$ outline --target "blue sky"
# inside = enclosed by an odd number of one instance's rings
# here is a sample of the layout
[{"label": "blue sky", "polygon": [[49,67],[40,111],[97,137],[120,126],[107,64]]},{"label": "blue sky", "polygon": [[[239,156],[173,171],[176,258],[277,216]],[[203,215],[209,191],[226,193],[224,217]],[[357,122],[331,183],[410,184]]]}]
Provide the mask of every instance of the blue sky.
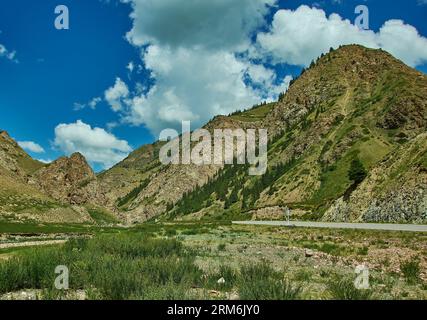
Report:
[{"label": "blue sky", "polygon": [[[154,4],[147,0],[63,0],[59,2],[54,0],[6,0],[0,2],[0,128],[8,131],[35,158],[49,161],[76,151],[82,152],[97,171],[107,168],[124,157],[133,149],[155,140],[161,130],[167,128],[179,128],[180,120],[192,120],[196,128],[216,114],[226,114],[264,100],[274,99],[285,88],[291,77],[297,75],[303,66],[327,48],[349,41],[387,49],[409,64],[427,73],[427,2],[420,0],[378,1],[326,0],[320,1],[230,0],[194,1],[192,6],[187,0],[157,0]],[[361,3],[369,8],[370,31],[357,31],[350,25],[355,19],[354,8]],[[68,6],[70,18],[70,30],[58,30],[54,28],[55,7],[61,4]],[[333,13],[338,14],[343,20],[330,18]],[[380,29],[391,20],[386,28]]]}]

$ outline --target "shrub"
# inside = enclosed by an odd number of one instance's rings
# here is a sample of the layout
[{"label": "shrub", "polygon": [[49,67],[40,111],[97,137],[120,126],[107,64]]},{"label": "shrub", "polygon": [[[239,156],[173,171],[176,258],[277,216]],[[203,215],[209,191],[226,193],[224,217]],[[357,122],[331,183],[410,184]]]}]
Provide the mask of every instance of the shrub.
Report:
[{"label": "shrub", "polygon": [[367,176],[367,172],[363,164],[358,157],[351,162],[350,168],[348,174],[349,179],[355,183],[356,184],[360,184]]},{"label": "shrub", "polygon": [[414,260],[403,262],[400,267],[400,268],[406,280],[409,284],[414,284],[418,282],[420,278],[420,264],[419,260],[413,259]]},{"label": "shrub", "polygon": [[177,235],[177,231],[174,229],[168,229],[165,233],[166,236],[169,237],[173,237]]},{"label": "shrub", "polygon": [[365,246],[360,248],[359,248],[357,252],[358,255],[364,255],[364,256],[368,255],[369,251],[369,247]]},{"label": "shrub", "polygon": [[226,249],[226,245],[224,244],[219,244],[217,249],[219,250],[217,251],[225,251]]}]

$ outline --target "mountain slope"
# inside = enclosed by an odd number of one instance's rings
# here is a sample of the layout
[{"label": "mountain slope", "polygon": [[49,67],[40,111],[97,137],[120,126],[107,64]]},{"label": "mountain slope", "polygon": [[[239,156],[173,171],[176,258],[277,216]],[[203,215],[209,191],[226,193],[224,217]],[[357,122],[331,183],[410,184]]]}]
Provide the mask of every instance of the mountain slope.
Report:
[{"label": "mountain slope", "polygon": [[44,164],[32,159],[5,131],[0,131],[0,220],[28,222],[69,223],[91,223],[98,222],[92,216],[112,221],[108,213],[101,209],[106,203],[105,196],[92,170],[82,155],[74,154],[69,158],[63,157],[49,164]]},{"label": "mountain slope", "polygon": [[12,221],[62,222],[81,222],[90,221],[90,216],[81,213],[74,210],[69,206],[54,199],[43,191],[39,186],[37,180],[32,176],[39,170],[44,170],[46,165],[34,160],[23,150],[18,145],[5,131],[0,131],[0,218]]},{"label": "mountain slope", "polygon": [[42,163],[32,159],[9,135],[6,131],[0,130],[0,166],[4,169],[10,172],[14,173],[16,178],[23,179],[38,169],[44,166]]},{"label": "mountain slope", "polygon": [[288,91],[275,103],[265,104],[228,116],[217,116],[204,127],[211,132],[215,129],[269,129],[268,170],[264,176],[248,176],[248,165],[219,166],[175,165],[163,166],[159,160],[159,152],[164,143],[159,142],[141,147],[108,171],[95,175],[82,155],[75,154],[68,158],[61,158],[48,165],[33,160],[4,131],[0,131],[0,215],[11,220],[32,220],[48,222],[95,222],[101,215],[103,221],[116,221],[112,215],[129,224],[141,222],[154,218],[170,219],[279,218],[283,215],[282,207],[287,206],[293,208],[294,218],[331,221],[408,222],[427,222],[427,76],[405,65],[386,52],[353,45],[340,48],[320,57],[292,83]]},{"label": "mountain slope", "polygon": [[[140,189],[136,189],[131,200],[123,214],[128,221],[142,221],[169,211],[169,217],[183,216],[197,212],[194,216],[221,216],[246,212],[256,213],[264,208],[288,205],[302,218],[331,220],[398,221],[417,222],[427,219],[426,207],[425,136],[427,125],[427,76],[405,65],[384,51],[368,49],[360,46],[345,46],[321,57],[293,83],[286,94],[277,102],[228,117],[217,117],[205,128],[268,128],[271,141],[269,148],[269,172],[263,177],[248,177],[246,167],[190,166],[175,166],[159,167],[155,173],[144,172],[149,178]],[[361,163],[367,172],[367,177],[356,183],[348,178],[351,166],[354,161]]]}]

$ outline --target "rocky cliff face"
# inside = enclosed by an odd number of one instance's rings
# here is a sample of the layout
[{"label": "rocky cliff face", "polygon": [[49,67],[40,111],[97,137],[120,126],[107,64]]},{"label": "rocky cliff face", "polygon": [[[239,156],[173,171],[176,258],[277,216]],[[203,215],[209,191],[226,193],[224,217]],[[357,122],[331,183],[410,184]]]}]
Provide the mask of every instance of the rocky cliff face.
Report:
[{"label": "rocky cliff face", "polygon": [[[121,218],[130,223],[143,222],[166,212],[168,205],[178,202],[184,194],[190,192],[196,188],[204,185],[224,166],[212,165],[174,165],[164,166],[159,163],[159,151],[162,144],[157,143],[153,146],[141,148],[146,152],[137,151],[124,161],[108,172],[102,175],[102,179],[103,183],[114,174],[120,172],[122,177],[127,176],[129,172],[134,172],[135,168],[139,166],[139,172],[131,176],[138,178],[145,185],[126,204],[121,211]],[[229,117],[219,116],[208,123],[204,128],[213,133],[213,129],[220,129],[257,128],[261,123],[256,121],[248,122],[243,122]],[[138,188],[138,184],[135,189],[130,190],[129,193],[134,193]]]},{"label": "rocky cliff face", "polygon": [[36,184],[40,185],[46,194],[58,201],[72,205],[83,205],[88,203],[102,205],[106,205],[106,198],[98,182],[95,174],[82,154],[76,153],[68,157],[63,157],[55,161],[34,173],[33,177]]},{"label": "rocky cliff face", "polygon": [[[293,136],[286,143],[285,152],[278,161],[287,157],[297,159],[298,165],[291,169],[274,184],[275,192],[265,192],[258,202],[258,206],[268,206],[282,201],[291,206],[305,208],[310,215],[325,220],[341,221],[414,222],[427,221],[426,202],[426,180],[425,171],[427,115],[427,76],[407,66],[382,50],[372,50],[357,46],[346,46],[321,58],[294,83],[285,96],[267,117],[266,124],[273,123],[272,130]],[[354,191],[348,176],[350,161],[358,157],[363,163],[368,172],[367,178]]]},{"label": "rocky cliff face", "polygon": [[367,178],[352,194],[349,199],[341,198],[335,201],[322,219],[332,221],[356,221],[402,223],[412,222],[417,223],[427,222],[427,134],[421,134],[404,146],[400,147],[370,172]]},{"label": "rocky cliff face", "polygon": [[[85,160],[78,157],[73,158],[74,165],[68,167],[59,165],[64,171],[60,170],[56,171],[52,168],[59,163],[49,166],[32,159],[5,131],[0,131],[0,218],[12,221],[31,221],[55,223],[70,223],[93,222],[86,209],[70,206],[76,203],[76,194],[71,190],[79,190],[69,187],[76,184],[84,177],[95,177],[91,170],[83,169],[84,173],[80,178],[77,172],[81,172]],[[81,190],[83,197],[87,197],[88,192]],[[66,175],[73,178],[65,179]],[[64,159],[58,162],[63,163]]]}]

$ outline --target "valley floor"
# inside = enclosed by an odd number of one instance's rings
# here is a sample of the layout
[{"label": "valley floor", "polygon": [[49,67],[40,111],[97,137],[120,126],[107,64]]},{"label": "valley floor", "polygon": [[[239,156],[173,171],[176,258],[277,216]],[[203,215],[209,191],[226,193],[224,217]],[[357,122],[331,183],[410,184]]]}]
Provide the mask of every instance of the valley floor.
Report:
[{"label": "valley floor", "polygon": [[[0,295],[1,299],[260,299],[286,300],[291,299],[379,299],[384,300],[407,299],[427,300],[427,234],[412,232],[357,230],[340,230],[237,225],[216,222],[208,223],[184,223],[146,224],[131,229],[115,228],[87,229],[79,228],[79,233],[68,237],[66,233],[49,233],[37,234],[37,230],[32,230],[28,240],[23,234],[17,235],[3,230],[0,241],[0,248],[2,244],[67,240],[65,244],[34,247],[0,249]],[[56,276],[54,270],[57,265],[69,266],[70,272],[70,290],[58,291],[53,286]],[[361,265],[366,266],[369,271],[369,290],[357,290],[354,285],[357,275],[354,270]]]}]

